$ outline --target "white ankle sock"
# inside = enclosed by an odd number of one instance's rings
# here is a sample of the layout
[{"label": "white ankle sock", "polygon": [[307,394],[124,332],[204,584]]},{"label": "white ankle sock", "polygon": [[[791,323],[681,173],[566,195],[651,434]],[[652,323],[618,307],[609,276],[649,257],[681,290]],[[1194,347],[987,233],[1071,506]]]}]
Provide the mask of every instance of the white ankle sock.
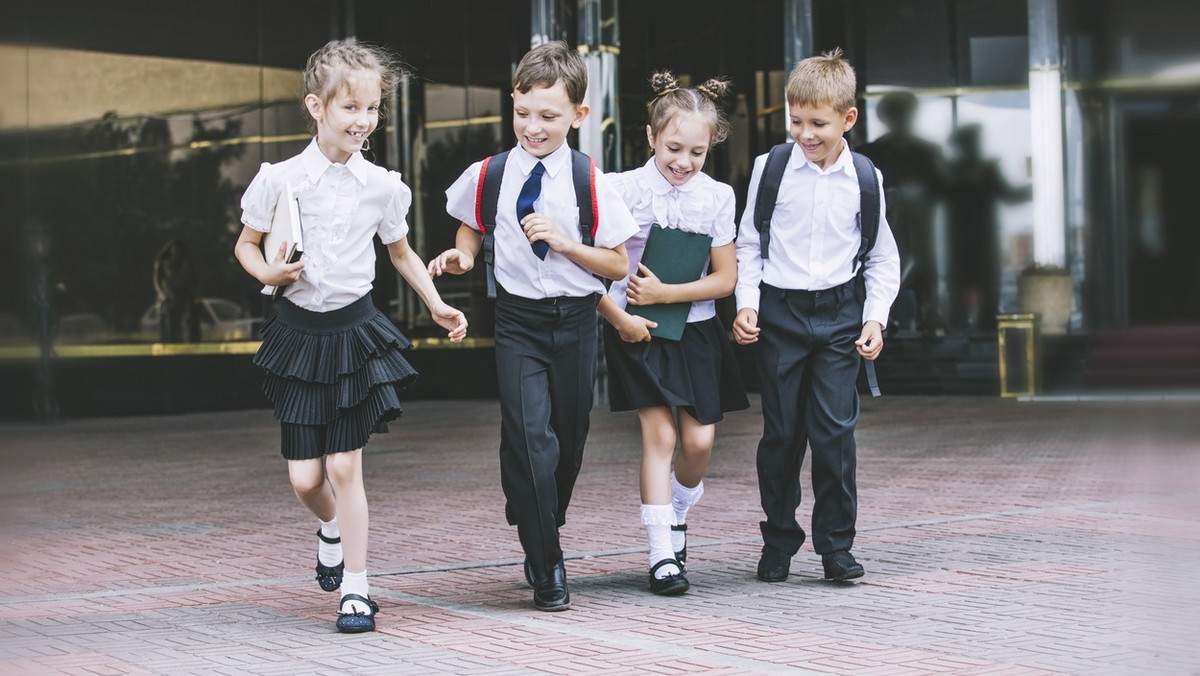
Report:
[{"label": "white ankle sock", "polygon": [[[704,491],[703,481],[699,482],[695,487],[689,488],[678,482],[674,472],[671,473],[672,506],[675,514],[676,524],[685,524],[688,510],[699,501]],[[685,544],[686,534],[681,531],[671,531],[673,551],[680,551]]]},{"label": "white ankle sock", "polygon": [[[331,544],[319,539],[319,545],[318,558],[321,564],[326,566],[333,567],[343,562],[342,546],[340,542]],[[321,534],[330,539],[340,539],[340,531],[336,517],[330,521],[320,521],[320,530]]]},{"label": "white ankle sock", "polygon": [[[674,523],[674,512],[671,505],[650,505],[642,504],[641,509],[641,518],[646,530],[649,547],[649,563],[652,567],[662,559],[674,559],[674,551],[671,546],[671,532],[670,528]],[[661,579],[668,575],[681,573],[680,569],[673,565],[667,565],[660,568],[655,574],[656,578]]]},{"label": "white ankle sock", "polygon": [[[358,573],[353,573],[349,571],[344,572],[340,593],[343,597],[348,594],[357,594],[365,598],[369,598],[369,588],[366,570]],[[349,600],[342,605],[341,612],[346,613],[360,612],[366,614],[370,614],[371,610],[365,603],[354,600]]]}]

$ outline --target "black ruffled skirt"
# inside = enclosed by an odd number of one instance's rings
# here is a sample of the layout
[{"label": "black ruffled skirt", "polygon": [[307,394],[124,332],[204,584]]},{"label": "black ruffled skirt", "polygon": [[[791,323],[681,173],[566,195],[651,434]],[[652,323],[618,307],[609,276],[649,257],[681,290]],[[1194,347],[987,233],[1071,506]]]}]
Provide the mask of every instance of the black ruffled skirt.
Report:
[{"label": "black ruffled skirt", "polygon": [[281,422],[281,454],[288,460],[318,459],[326,454],[361,449],[374,431],[387,432],[386,423],[403,413],[398,392],[414,382],[419,374],[400,353],[412,344],[374,305],[369,294],[342,309],[321,313],[302,309],[285,298],[280,300],[277,314],[266,321],[262,329],[263,343],[252,361],[266,371],[262,392],[274,403],[274,417]]},{"label": "black ruffled skirt", "polygon": [[654,339],[649,342],[629,343],[621,340],[618,333],[606,322],[604,326],[604,346],[609,378],[609,400],[611,411],[626,411],[655,406],[682,407],[701,424],[711,424],[721,421],[724,412],[743,410],[749,407],[744,385],[728,338],[717,317],[707,320],[687,324],[680,341]]}]

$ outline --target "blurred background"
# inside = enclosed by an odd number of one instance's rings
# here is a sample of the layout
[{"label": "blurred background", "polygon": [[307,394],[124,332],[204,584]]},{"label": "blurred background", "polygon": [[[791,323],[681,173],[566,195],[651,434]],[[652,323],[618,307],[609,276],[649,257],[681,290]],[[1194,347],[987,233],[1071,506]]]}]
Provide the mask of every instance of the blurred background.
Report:
[{"label": "blurred background", "polygon": [[[396,49],[412,69],[372,142],[370,160],[403,173],[414,194],[409,242],[426,258],[451,245],[456,225],[444,212],[444,191],[472,161],[511,146],[511,70],[530,45],[558,37],[577,47],[589,62],[591,117],[573,141],[609,172],[635,168],[648,157],[644,131],[649,72],[670,67],[689,85],[718,74],[733,78],[732,137],[712,154],[705,171],[735,187],[741,209],[754,157],[787,138],[784,82],[795,60],[840,46],[857,69],[861,118],[849,140],[884,172],[889,217],[904,259],[904,285],[895,307],[881,377],[890,392],[1001,392],[1006,349],[1039,391],[1200,389],[1200,231],[1190,199],[1200,136],[1200,4],[1192,0],[537,0],[201,0],[182,2],[10,0],[0,7],[0,243],[8,258],[0,268],[0,416],[13,417],[169,412],[264,405],[250,358],[271,303],[231,256],[239,230],[239,198],[260,164],[297,154],[309,141],[299,100],[301,71],[308,54],[329,39],[353,36]],[[438,280],[443,296],[469,313],[473,339],[451,348],[381,255],[374,299],[417,344],[413,361],[428,374],[410,395],[486,397],[494,394],[489,309],[479,276]]]}]

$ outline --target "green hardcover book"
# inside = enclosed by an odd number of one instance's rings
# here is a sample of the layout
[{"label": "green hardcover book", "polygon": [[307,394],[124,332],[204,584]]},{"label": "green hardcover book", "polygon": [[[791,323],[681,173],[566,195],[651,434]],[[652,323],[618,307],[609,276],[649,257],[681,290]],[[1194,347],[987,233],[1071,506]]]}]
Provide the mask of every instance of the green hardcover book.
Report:
[{"label": "green hardcover book", "polygon": [[[641,263],[663,282],[670,284],[681,284],[699,280],[706,268],[712,242],[711,236],[686,232],[653,224],[648,235]],[[684,302],[637,306],[627,305],[627,312],[656,322],[659,326],[649,329],[651,337],[678,341],[682,337],[692,303]]]}]

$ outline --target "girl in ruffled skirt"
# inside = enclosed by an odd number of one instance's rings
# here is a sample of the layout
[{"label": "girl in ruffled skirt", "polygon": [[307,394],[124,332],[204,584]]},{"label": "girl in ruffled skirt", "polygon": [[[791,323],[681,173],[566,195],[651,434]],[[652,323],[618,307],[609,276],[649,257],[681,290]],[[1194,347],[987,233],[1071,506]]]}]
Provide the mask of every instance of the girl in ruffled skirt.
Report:
[{"label": "girl in ruffled skirt", "polygon": [[[349,633],[373,631],[378,605],[370,598],[366,570],[368,511],[362,475],[362,449],[373,432],[386,430],[386,423],[402,413],[398,391],[413,382],[418,375],[401,353],[411,344],[374,305],[370,296],[375,270],[374,236],[380,237],[396,270],[413,287],[452,341],[462,341],[468,325],[462,313],[442,302],[422,262],[406,241],[411,193],[398,174],[366,161],[361,151],[380,120],[380,106],[397,83],[400,72],[389,52],[350,40],[330,42],[311,56],[306,67],[304,104],[317,135],[301,154],[276,164],[264,163],[241,199],[243,229],[234,250],[245,271],[267,287],[284,287],[277,313],[263,325],[263,343],[253,362],[266,371],[264,390],[281,425],[281,449],[296,496],[320,520],[316,579],[324,591],[340,590],[337,629]],[[287,241],[276,251],[262,251],[259,244],[277,218],[276,209],[289,209],[288,194],[298,202],[304,253],[298,262],[287,262]]]}]

